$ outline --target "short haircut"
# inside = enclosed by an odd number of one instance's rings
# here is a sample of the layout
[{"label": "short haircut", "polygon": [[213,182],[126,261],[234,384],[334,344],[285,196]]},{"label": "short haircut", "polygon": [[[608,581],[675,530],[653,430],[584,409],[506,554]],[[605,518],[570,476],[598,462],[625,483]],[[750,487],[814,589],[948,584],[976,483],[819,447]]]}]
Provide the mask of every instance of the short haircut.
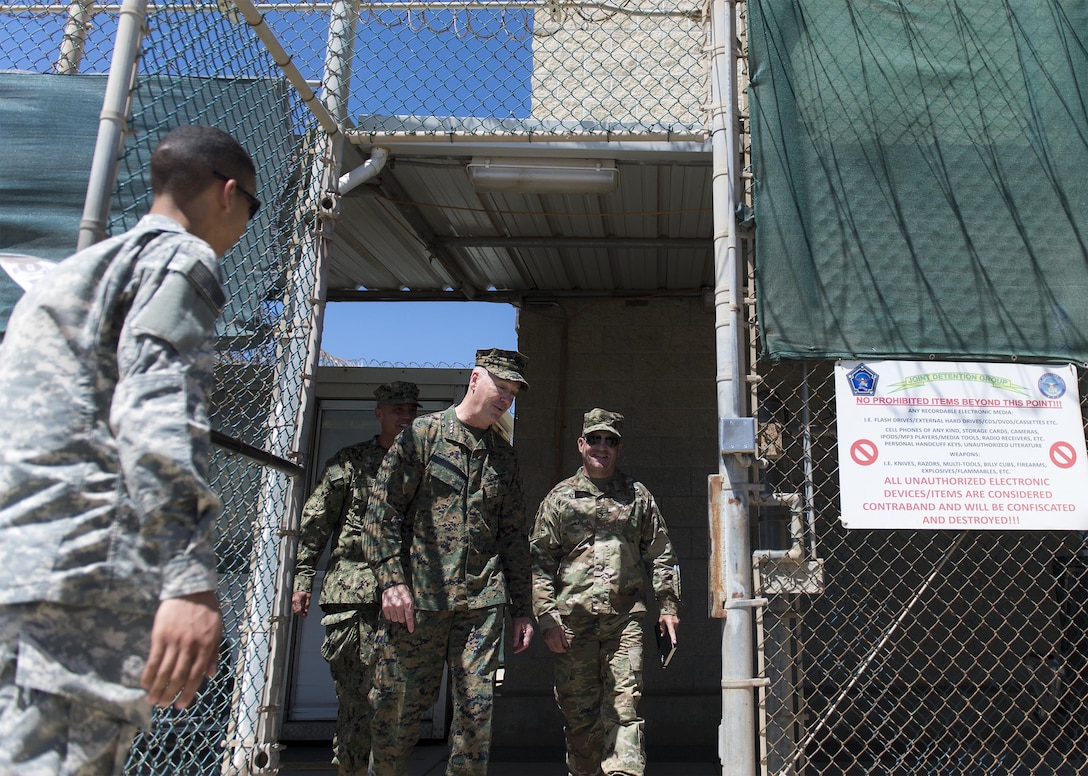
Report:
[{"label": "short haircut", "polygon": [[239,180],[244,184],[247,178],[256,179],[256,168],[249,154],[230,134],[218,128],[204,125],[178,126],[165,135],[156,146],[151,157],[151,184],[154,195],[168,193],[180,203],[189,203],[216,179],[212,171]]}]

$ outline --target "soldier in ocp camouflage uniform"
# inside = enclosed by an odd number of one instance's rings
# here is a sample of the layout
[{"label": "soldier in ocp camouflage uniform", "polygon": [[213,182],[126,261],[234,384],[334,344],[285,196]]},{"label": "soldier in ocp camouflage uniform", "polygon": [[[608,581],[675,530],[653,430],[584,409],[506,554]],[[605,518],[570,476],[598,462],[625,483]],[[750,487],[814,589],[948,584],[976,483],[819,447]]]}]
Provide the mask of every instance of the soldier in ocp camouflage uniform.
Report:
[{"label": "soldier in ocp camouflage uniform", "polygon": [[168,132],[151,155],[152,207],[132,230],[76,253],[50,271],[16,304],[0,352],[0,565],[5,571],[0,587],[0,774],[120,774],[137,727],[150,724],[150,704],[188,706],[205,675],[213,674],[222,636],[212,530],[222,507],[206,481],[210,441],[206,405],[212,379],[214,322],[225,305],[219,258],[236,243],[257,211],[255,167],[247,152],[228,134],[212,127],[186,126]]},{"label": "soldier in ocp camouflage uniform", "polygon": [[318,602],[324,612],[321,622],[327,630],[321,653],[330,666],[338,701],[334,756],[340,776],[362,775],[367,771],[370,749],[371,706],[368,697],[372,685],[374,636],[379,617],[374,575],[362,557],[358,534],[345,529],[350,515],[360,522],[366,511],[372,485],[383,458],[396,437],[417,416],[419,389],[414,383],[399,381],[379,386],[374,392],[378,404],[374,411],[381,431],[371,440],[341,449],[328,461],[318,485],[305,504],[301,520],[292,609],[300,617],[308,616],[316,565],[331,537],[333,547]]},{"label": "soldier in ocp camouflage uniform", "polygon": [[650,491],[617,469],[622,447],[623,415],[598,408],[586,413],[578,446],[584,464],[576,474],[554,486],[539,507],[530,541],[533,564],[533,608],[547,648],[555,654],[555,696],[566,722],[567,769],[572,776],[622,775],[642,776],[645,769],[644,725],[636,710],[642,693],[643,625],[649,579],[660,611],[657,627],[676,641],[680,595],[679,569],[664,521]]},{"label": "soldier in ocp camouflage uniform", "polygon": [[513,617],[512,651],[526,650],[532,638],[528,536],[521,485],[514,450],[492,427],[508,410],[519,390],[529,390],[524,378],[525,356],[512,350],[479,350],[465,398],[453,408],[417,419],[393,444],[379,472],[364,525],[365,551],[382,592],[383,621],[378,633],[373,705],[371,775],[403,776],[419,733],[421,715],[437,698],[444,663],[449,666],[453,699],[453,718],[447,774],[487,774],[494,681],[505,606],[509,601]]}]

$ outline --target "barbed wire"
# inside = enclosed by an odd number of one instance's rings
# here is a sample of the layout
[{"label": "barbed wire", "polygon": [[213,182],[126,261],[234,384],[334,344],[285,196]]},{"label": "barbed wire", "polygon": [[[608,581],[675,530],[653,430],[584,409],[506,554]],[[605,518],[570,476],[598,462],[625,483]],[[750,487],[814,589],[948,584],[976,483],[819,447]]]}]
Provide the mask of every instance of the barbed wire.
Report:
[{"label": "barbed wire", "polygon": [[401,368],[424,369],[471,369],[473,365],[457,362],[433,361],[390,361],[386,360],[361,358],[357,359],[347,359],[332,355],[323,350],[320,353],[319,366],[371,368]]}]

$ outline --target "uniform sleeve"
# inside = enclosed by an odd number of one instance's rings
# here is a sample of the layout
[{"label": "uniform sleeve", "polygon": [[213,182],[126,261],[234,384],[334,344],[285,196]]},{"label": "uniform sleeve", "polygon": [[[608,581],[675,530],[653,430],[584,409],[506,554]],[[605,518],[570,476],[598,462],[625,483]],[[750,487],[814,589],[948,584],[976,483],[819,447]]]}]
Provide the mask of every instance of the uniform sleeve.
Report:
[{"label": "uniform sleeve", "polygon": [[174,255],[156,271],[134,274],[133,298],[118,340],[118,380],[110,410],[110,427],[118,444],[122,478],[139,515],[142,544],[162,571],[161,599],[216,590],[216,570],[213,531],[222,507],[206,480],[210,447],[207,398],[211,390],[213,358],[210,344],[215,322],[225,302],[214,255],[204,243],[190,240],[174,247]]},{"label": "uniform sleeve", "polygon": [[294,592],[312,593],[317,564],[324,549],[335,530],[343,510],[347,481],[345,466],[341,456],[337,455],[328,461],[319,482],[305,504],[301,515],[294,584]]},{"label": "uniform sleeve", "polygon": [[557,610],[557,577],[560,549],[560,521],[557,499],[549,493],[538,508],[531,536],[530,545],[532,564],[532,602],[533,612],[542,630],[547,630],[562,624],[561,617]]},{"label": "uniform sleeve", "polygon": [[510,485],[504,497],[497,536],[498,552],[503,563],[503,569],[511,602],[511,616],[516,617],[527,617],[532,615],[532,579],[529,540],[529,527],[524,506],[524,498],[519,471],[515,459]]},{"label": "uniform sleeve", "polygon": [[374,571],[379,592],[398,584],[409,584],[403,561],[413,528],[408,511],[423,474],[423,464],[421,460],[417,427],[413,425],[398,436],[384,458],[377,474],[361,529],[363,557]]},{"label": "uniform sleeve", "polygon": [[671,542],[666,525],[654,498],[649,492],[640,488],[642,496],[647,500],[646,511],[640,544],[640,551],[647,575],[651,582],[661,614],[678,614],[681,601],[680,570]]}]

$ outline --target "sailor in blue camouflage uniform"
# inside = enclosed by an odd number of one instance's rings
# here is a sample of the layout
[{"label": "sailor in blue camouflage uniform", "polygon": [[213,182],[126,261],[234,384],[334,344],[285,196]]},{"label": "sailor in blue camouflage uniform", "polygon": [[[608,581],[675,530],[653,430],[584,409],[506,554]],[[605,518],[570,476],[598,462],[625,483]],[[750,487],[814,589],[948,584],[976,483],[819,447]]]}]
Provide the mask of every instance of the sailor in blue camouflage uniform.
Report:
[{"label": "sailor in blue camouflage uniform", "polygon": [[516,653],[528,648],[532,635],[528,530],[518,469],[513,447],[492,427],[507,412],[519,391],[529,390],[523,375],[527,359],[515,350],[478,350],[465,398],[455,407],[419,418],[399,436],[381,465],[363,528],[365,554],[376,574],[385,618],[378,633],[373,705],[371,775],[403,776],[419,734],[421,714],[437,700],[444,665],[448,665],[453,696],[453,714],[447,774],[486,776],[489,755],[494,683],[506,604],[512,610],[512,649]]},{"label": "sailor in blue camouflage uniform", "polygon": [[250,156],[230,135],[212,127],[188,126],[173,130],[156,146],[151,158],[152,207],[132,230],[79,252],[57,266],[26,293],[14,309],[0,353],[0,568],[0,774],[120,774],[137,727],[149,725],[151,705],[187,707],[206,675],[213,674],[222,636],[212,529],[222,507],[206,480],[210,441],[206,405],[212,378],[214,325],[225,304],[219,259],[238,241],[260,204],[255,198],[256,172]]},{"label": "sailor in blue camouflage uniform", "polygon": [[336,732],[333,743],[334,761],[341,776],[361,776],[367,773],[370,750],[371,707],[368,696],[372,687],[373,643],[380,614],[373,573],[362,557],[358,536],[345,529],[350,514],[361,522],[366,511],[373,482],[384,456],[394,439],[417,416],[419,388],[412,382],[398,381],[379,386],[374,392],[377,403],[374,413],[381,430],[373,439],[340,449],[326,464],[321,479],[304,506],[301,520],[292,605],[294,613],[304,618],[308,615],[317,563],[331,538],[332,549],[318,599],[326,632],[321,654],[330,666],[338,701]]},{"label": "sailor in blue camouflage uniform", "polygon": [[619,413],[597,408],[586,413],[578,446],[584,464],[577,473],[554,487],[539,506],[531,538],[533,566],[533,608],[546,645],[555,656],[555,697],[566,722],[567,767],[570,776],[643,776],[646,762],[643,719],[636,712],[642,692],[643,626],[649,582],[659,610],[658,628],[676,643],[680,597],[679,569],[664,520],[652,495],[645,486],[619,471],[624,417]]}]

